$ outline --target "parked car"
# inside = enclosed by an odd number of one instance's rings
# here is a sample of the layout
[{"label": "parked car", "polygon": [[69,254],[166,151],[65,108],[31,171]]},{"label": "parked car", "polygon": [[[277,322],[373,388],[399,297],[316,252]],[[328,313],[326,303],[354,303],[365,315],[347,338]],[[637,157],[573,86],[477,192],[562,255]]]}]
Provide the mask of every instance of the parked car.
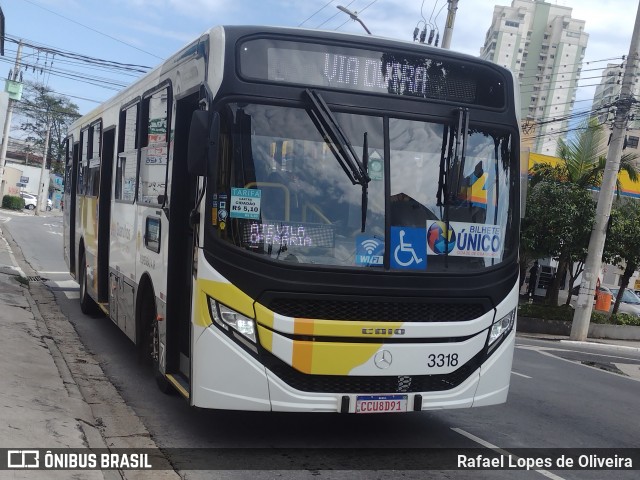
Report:
[{"label": "parked car", "polygon": [[[23,199],[25,203],[25,208],[31,210],[35,210],[37,203],[37,196],[26,192],[21,192],[20,194]],[[47,199],[46,211],[52,210],[52,199]]]},{"label": "parked car", "polygon": [[[635,315],[640,317],[640,298],[631,290],[625,289],[623,293],[618,311],[620,313],[627,313]],[[619,291],[619,287],[610,287],[611,293],[612,291],[614,301],[611,302],[613,304],[618,295]]]},{"label": "parked car", "polygon": [[[623,313],[640,317],[640,299],[632,290],[625,289],[618,309],[618,313]],[[619,287],[602,285],[598,288],[600,292],[610,293],[612,297],[611,305],[609,309],[610,313],[612,311],[619,291]],[[575,286],[572,290],[572,298],[570,304],[574,309],[579,291],[579,286]],[[596,300],[594,295],[594,305]]]}]

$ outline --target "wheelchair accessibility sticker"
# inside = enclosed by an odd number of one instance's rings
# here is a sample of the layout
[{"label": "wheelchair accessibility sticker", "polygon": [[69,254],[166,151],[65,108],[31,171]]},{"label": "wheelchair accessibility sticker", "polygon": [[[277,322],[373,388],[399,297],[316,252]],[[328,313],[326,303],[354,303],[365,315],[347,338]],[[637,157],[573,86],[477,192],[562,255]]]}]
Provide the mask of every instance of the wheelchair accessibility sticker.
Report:
[{"label": "wheelchair accessibility sticker", "polygon": [[422,228],[402,227],[391,227],[391,268],[421,270],[426,269],[427,263],[427,253],[426,230]]}]

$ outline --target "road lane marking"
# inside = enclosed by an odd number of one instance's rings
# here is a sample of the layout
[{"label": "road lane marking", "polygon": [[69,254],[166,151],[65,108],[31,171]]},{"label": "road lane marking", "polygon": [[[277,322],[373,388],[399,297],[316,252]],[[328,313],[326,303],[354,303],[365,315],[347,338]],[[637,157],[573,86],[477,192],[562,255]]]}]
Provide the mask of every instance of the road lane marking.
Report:
[{"label": "road lane marking", "polygon": [[80,297],[80,296],[79,292],[73,292],[65,291],[64,293],[67,298],[71,300],[79,299]]},{"label": "road lane marking", "polygon": [[534,350],[540,354],[557,360],[569,363],[598,371],[607,374],[616,376],[616,377],[630,380],[638,382],[640,378],[635,378],[631,376],[620,375],[620,374],[585,364],[579,360],[567,359],[550,352],[558,351],[556,352],[563,352],[580,353],[595,356],[599,356],[620,359],[626,359],[634,361],[638,359],[633,358],[629,358],[617,355],[608,355],[575,350],[541,347],[536,347]]},{"label": "road lane marking", "polygon": [[[459,428],[450,427],[453,431],[483,446],[503,455],[510,456],[517,459],[517,458],[521,458],[495,445]],[[548,478],[555,480],[565,480],[564,478],[546,470],[539,469],[534,471]]]},{"label": "road lane marking", "polygon": [[514,371],[510,372],[514,375],[517,375],[528,379],[532,379],[532,377],[525,375]]}]

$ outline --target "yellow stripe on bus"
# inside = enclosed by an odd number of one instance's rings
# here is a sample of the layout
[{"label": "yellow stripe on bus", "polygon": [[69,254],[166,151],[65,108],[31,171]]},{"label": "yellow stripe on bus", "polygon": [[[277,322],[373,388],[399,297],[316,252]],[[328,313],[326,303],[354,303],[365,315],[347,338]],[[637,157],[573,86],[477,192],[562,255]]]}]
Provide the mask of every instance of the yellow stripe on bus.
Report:
[{"label": "yellow stripe on bus", "polygon": [[204,327],[208,327],[212,322],[211,316],[209,311],[208,296],[236,311],[250,318],[254,318],[253,300],[238,288],[230,283],[211,281],[213,280],[198,279],[197,283],[198,299],[196,309],[194,313],[194,323],[199,326]]},{"label": "yellow stripe on bus", "polygon": [[292,366],[297,370],[307,374],[330,375],[347,375],[355,368],[367,362],[380,347],[381,343],[368,343],[364,344],[302,341],[293,341],[293,351]]},{"label": "yellow stripe on bus", "polygon": [[256,321],[260,324],[265,326],[271,329],[275,328],[274,312],[265,307],[259,303],[255,303]]}]

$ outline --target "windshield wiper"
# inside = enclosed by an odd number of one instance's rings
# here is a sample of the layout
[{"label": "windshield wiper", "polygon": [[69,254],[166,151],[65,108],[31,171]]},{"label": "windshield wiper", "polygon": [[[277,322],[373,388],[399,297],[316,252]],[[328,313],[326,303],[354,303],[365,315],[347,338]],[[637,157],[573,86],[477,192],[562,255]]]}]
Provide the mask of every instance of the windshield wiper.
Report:
[{"label": "windshield wiper", "polygon": [[438,182],[438,188],[436,200],[436,206],[441,207],[447,203],[447,188],[446,177],[447,167],[450,161],[450,157],[452,149],[453,135],[448,136],[449,128],[445,126],[443,133]]},{"label": "windshield wiper", "polygon": [[447,171],[447,175],[450,176],[447,183],[451,185],[449,192],[450,196],[449,200],[454,201],[459,194],[460,187],[464,173],[464,169],[466,156],[465,152],[466,150],[469,121],[468,109],[464,108],[458,108],[458,127],[455,140],[455,148],[453,162],[450,171]]},{"label": "windshield wiper", "polygon": [[[366,221],[368,206],[368,181],[362,183],[361,212],[361,217],[362,221],[361,226],[361,232],[364,233],[366,228]],[[368,132],[364,132],[363,141],[363,148],[362,161],[364,169],[364,173],[368,171],[368,162],[369,158],[368,149]]]},{"label": "windshield wiper", "polygon": [[346,135],[341,128],[330,110],[318,92],[307,88],[305,92],[310,101],[311,108],[308,112],[314,124],[325,140],[352,184],[356,185],[367,186],[370,180],[365,167],[358,158]]},{"label": "windshield wiper", "polygon": [[[460,108],[457,111],[457,129],[452,125],[444,128],[441,151],[440,166],[438,181],[438,187],[436,205],[440,207],[444,207],[444,211],[441,215],[446,227],[445,236],[448,242],[450,227],[450,205],[455,202],[458,196],[464,173],[464,169],[466,157],[466,150],[469,122],[469,116],[468,109]],[[448,267],[448,248],[445,248],[445,267]]]}]

